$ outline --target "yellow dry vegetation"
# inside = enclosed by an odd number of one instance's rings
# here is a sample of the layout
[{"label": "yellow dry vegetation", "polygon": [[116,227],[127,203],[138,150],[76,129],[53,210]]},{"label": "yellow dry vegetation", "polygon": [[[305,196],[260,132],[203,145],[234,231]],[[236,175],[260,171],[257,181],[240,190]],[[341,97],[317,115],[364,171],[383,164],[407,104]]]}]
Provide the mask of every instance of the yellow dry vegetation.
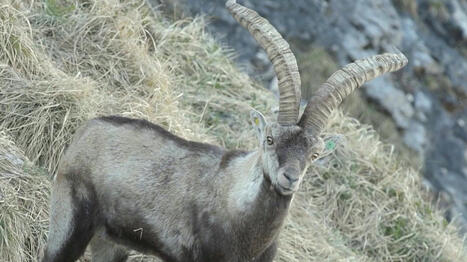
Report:
[{"label": "yellow dry vegetation", "polygon": [[[156,10],[152,10],[141,0],[107,0],[67,1],[1,0],[0,8],[0,261],[36,261],[43,248],[47,234],[50,179],[60,156],[75,130],[87,119],[101,115],[113,114],[148,119],[187,139],[213,143],[230,148],[253,148],[255,143],[252,131],[248,126],[249,109],[255,108],[272,118],[271,108],[277,103],[272,95],[253,82],[233,64],[231,52],[217,43],[204,29],[204,20],[200,18],[171,21]],[[392,146],[383,144],[371,127],[362,125],[338,111],[334,113],[323,137],[338,137],[337,149],[310,169],[295,199],[280,239],[280,249],[276,261],[467,261],[463,242],[453,225],[448,223],[432,205],[420,182],[420,174],[395,156]],[[157,261],[134,253],[132,261]]]}]

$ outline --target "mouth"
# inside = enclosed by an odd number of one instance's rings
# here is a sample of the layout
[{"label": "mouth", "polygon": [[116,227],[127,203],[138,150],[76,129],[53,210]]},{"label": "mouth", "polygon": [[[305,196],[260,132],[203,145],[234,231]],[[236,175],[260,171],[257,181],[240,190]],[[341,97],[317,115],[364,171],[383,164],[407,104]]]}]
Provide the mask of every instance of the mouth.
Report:
[{"label": "mouth", "polygon": [[275,188],[276,188],[277,193],[278,193],[285,196],[291,195],[296,192],[295,191],[295,190],[290,187],[285,187],[279,184],[277,184]]}]

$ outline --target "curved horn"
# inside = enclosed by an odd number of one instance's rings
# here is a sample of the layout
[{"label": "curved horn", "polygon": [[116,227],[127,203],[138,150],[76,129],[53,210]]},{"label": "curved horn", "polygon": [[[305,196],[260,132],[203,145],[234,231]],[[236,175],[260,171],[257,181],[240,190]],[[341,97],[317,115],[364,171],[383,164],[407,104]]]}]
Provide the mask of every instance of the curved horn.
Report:
[{"label": "curved horn", "polygon": [[371,80],[387,72],[393,72],[405,66],[408,62],[407,58],[401,53],[393,54],[387,53],[385,54],[373,56],[369,58],[358,60],[353,63],[349,64],[337,71],[324,83],[320,87],[315,94],[311,97],[299,122],[299,125],[313,132],[313,134],[318,135],[326,125],[326,122],[332,110],[336,108],[341,103],[343,99],[367,81]]},{"label": "curved horn", "polygon": [[295,57],[291,51],[288,44],[271,24],[264,18],[258,15],[258,13],[241,5],[237,4],[235,0],[230,0],[226,2],[226,7],[237,21],[250,32],[255,39],[266,52],[274,67],[278,80],[278,84],[280,96],[279,105],[278,123],[282,125],[296,125],[299,112],[299,108],[301,96],[301,91],[300,87],[301,83],[297,63]]}]

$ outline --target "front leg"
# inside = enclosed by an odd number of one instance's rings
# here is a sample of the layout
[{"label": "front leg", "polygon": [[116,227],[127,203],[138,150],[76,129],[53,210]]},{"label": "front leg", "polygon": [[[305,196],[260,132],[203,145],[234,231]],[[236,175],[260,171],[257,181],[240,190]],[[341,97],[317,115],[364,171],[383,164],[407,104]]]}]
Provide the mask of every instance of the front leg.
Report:
[{"label": "front leg", "polygon": [[276,240],[257,258],[251,262],[272,262],[277,252],[277,240]]}]

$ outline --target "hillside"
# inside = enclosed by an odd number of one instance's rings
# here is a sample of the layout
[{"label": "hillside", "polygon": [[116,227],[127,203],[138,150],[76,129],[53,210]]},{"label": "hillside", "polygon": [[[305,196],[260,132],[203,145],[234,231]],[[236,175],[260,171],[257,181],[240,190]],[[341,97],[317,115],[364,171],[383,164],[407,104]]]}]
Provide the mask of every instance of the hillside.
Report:
[{"label": "hillside", "polygon": [[[204,31],[205,25],[202,18],[171,21],[157,11],[148,8],[144,1],[132,0],[122,2],[117,0],[71,1],[47,0],[43,2],[6,0],[2,2],[0,9],[0,195],[0,261],[35,261],[44,246],[47,230],[49,187],[58,159],[75,131],[85,120],[99,115],[114,114],[148,119],[187,139],[213,143],[230,148],[254,148],[254,134],[248,123],[249,111],[253,107],[272,119],[272,110],[277,104],[273,95],[250,80],[232,61],[233,54]],[[393,153],[393,146],[381,143],[374,129],[336,111],[322,137],[336,140],[336,149],[310,169],[296,196],[280,240],[280,248],[277,261],[467,261],[462,239],[458,237],[455,226],[448,223],[432,205],[420,182],[420,174]],[[135,254],[132,261],[140,261],[141,255]]]}]

